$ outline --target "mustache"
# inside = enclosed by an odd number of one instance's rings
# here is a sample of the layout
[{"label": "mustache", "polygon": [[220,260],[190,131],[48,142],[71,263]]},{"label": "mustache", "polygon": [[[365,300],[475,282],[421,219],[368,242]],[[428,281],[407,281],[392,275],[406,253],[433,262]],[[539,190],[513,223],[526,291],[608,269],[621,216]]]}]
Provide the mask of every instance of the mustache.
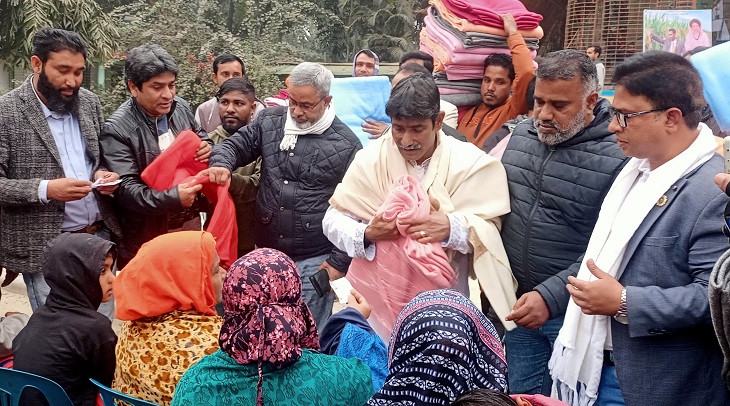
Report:
[{"label": "mustache", "polygon": [[542,125],[551,127],[559,131],[561,130],[558,125],[551,121],[545,121],[538,119],[535,120],[535,124],[536,126],[540,126]]},{"label": "mustache", "polygon": [[421,149],[421,145],[419,144],[413,144],[408,146],[404,146],[400,144],[398,144],[398,148],[404,150],[408,151],[412,151]]}]

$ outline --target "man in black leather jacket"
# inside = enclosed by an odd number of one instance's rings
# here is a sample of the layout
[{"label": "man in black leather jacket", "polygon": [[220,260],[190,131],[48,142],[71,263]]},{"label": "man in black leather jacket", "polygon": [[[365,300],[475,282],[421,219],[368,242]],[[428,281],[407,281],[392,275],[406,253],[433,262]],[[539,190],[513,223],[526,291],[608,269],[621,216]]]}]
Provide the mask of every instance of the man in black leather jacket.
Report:
[{"label": "man in black leather jacket", "polygon": [[327,269],[331,281],[347,273],[351,258],[345,253],[335,248],[323,233],[322,221],[335,188],[340,182],[357,152],[363,147],[352,131],[336,117],[329,92],[333,74],[320,64],[304,62],[291,71],[289,91],[290,99],[289,107],[266,108],[253,121],[215,147],[206,173],[214,183],[225,184],[234,169],[249,164],[261,156],[262,162],[260,182],[256,202],[256,246],[279,249],[292,258],[300,269],[303,283],[302,295],[313,314],[320,331],[331,314],[334,296],[329,292],[322,298],[316,294],[309,278],[321,269]]},{"label": "man in black leather jacket", "polygon": [[134,256],[142,244],[173,229],[181,228],[196,218],[204,206],[204,198],[198,195],[201,185],[191,186],[181,184],[164,191],[158,191],[147,186],[141,178],[141,174],[181,131],[192,130],[200,136],[201,142],[195,156],[196,160],[207,162],[213,143],[195,120],[191,108],[183,99],[176,97],[175,81],[179,70],[172,57],[158,45],[148,44],[133,49],[129,52],[125,65],[125,79],[132,95],[103,125],[100,136],[102,158],[106,166],[120,175],[122,181],[114,196],[115,205],[123,234],[118,253],[118,262],[120,270]]}]

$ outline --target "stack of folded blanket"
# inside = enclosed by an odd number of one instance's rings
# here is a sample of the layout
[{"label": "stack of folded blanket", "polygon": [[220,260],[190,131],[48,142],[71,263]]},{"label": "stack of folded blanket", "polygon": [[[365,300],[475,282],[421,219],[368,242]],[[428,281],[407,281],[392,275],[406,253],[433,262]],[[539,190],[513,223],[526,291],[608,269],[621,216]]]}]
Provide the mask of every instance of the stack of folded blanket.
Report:
[{"label": "stack of folded blanket", "polygon": [[510,54],[503,22],[500,15],[509,13],[514,16],[519,31],[523,37],[534,60],[539,41],[543,36],[543,31],[539,24],[542,19],[541,15],[528,11],[519,0],[430,0],[431,5],[424,20],[425,26],[420,35],[420,49],[433,56],[436,82],[444,99],[460,107],[476,104],[481,100],[480,90],[484,59],[488,56],[499,53]]}]

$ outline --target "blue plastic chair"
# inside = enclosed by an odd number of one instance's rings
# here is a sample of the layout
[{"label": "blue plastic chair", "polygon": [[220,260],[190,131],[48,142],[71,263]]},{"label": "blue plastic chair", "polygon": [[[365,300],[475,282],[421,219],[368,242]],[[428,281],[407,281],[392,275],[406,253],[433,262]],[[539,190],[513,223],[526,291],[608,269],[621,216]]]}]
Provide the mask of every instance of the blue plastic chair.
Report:
[{"label": "blue plastic chair", "polygon": [[5,406],[19,406],[20,398],[22,393],[25,388],[34,388],[41,392],[46,398],[50,406],[73,406],[72,402],[61,386],[52,380],[31,373],[15,370],[0,368],[0,405]]},{"label": "blue plastic chair", "polygon": [[99,388],[100,395],[105,406],[116,406],[114,400],[119,400],[133,406],[157,406],[156,404],[144,400],[138,399],[120,392],[114,390],[104,385],[93,379],[90,379],[91,382]]}]

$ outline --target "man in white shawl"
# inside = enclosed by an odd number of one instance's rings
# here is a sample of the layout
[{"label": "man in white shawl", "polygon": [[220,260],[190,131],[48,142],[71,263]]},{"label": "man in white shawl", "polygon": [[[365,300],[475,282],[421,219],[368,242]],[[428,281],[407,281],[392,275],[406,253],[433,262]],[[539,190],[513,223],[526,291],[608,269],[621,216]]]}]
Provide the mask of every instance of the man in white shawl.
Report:
[{"label": "man in white shawl", "polygon": [[[727,242],[719,225],[728,198],[713,185],[713,176],[723,169],[723,159],[714,152],[716,146],[711,131],[698,120],[703,103],[701,78],[691,64],[677,55],[661,52],[647,52],[630,58],[616,68],[613,79],[617,86],[613,104],[615,116],[609,127],[626,155],[632,157],[616,178],[603,203],[598,219],[576,278],[568,277],[571,299],[549,366],[559,398],[572,405],[637,405],[655,404],[678,405],[729,405],[730,397],[721,377],[722,354],[711,325],[708,297],[708,280],[714,264],[726,247]],[[668,77],[680,86],[665,86]]]},{"label": "man in white shawl", "polygon": [[[438,88],[430,75],[416,73],[398,82],[385,108],[392,121],[392,129],[357,154],[342,182],[335,191],[323,223],[324,233],[336,246],[354,257],[350,272],[355,272],[355,263],[363,261],[378,261],[381,255],[387,255],[388,242],[405,236],[423,245],[436,244],[445,251],[455,277],[450,286],[469,296],[468,275],[473,272],[492,307],[508,329],[514,328],[514,323],[504,320],[515,302],[516,283],[512,275],[499,232],[501,216],[509,212],[509,199],[505,170],[499,162],[472,145],[445,135],[441,130],[444,114],[440,109]],[[378,211],[394,188],[394,183],[405,176],[410,176],[425,190],[430,206],[430,215],[416,218],[390,221]],[[406,263],[383,271],[371,279],[379,279],[383,290],[378,297],[367,297],[370,303],[392,300],[385,291],[398,274],[405,274]],[[403,289],[425,285],[424,279],[429,278],[425,273],[403,282]],[[329,274],[333,280],[346,274]]]}]

